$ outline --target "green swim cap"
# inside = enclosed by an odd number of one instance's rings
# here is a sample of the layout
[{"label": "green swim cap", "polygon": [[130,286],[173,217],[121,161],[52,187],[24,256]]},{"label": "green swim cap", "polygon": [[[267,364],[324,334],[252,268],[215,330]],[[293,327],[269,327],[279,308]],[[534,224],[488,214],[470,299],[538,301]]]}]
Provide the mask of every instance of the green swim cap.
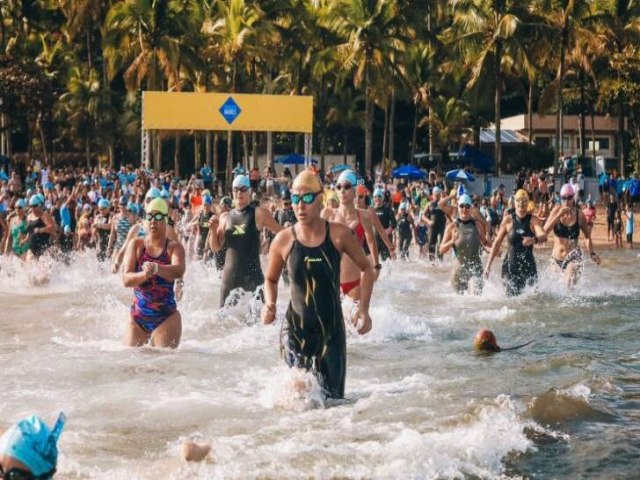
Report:
[{"label": "green swim cap", "polygon": [[156,198],[147,205],[145,209],[147,213],[154,211],[156,211],[166,215],[168,215],[168,206],[165,200],[161,198]]}]

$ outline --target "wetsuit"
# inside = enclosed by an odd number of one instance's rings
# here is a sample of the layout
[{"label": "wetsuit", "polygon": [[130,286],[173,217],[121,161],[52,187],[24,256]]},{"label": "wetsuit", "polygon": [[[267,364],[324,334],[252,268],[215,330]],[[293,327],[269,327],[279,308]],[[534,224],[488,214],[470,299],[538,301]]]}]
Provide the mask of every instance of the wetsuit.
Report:
[{"label": "wetsuit", "polygon": [[502,273],[506,283],[507,295],[512,296],[519,295],[526,285],[534,285],[537,281],[537,269],[533,253],[533,245],[525,247],[522,243],[523,238],[535,236],[530,226],[532,216],[528,213],[522,220],[514,212],[511,213],[512,223],[512,227],[507,236],[508,244],[508,250],[505,259]]},{"label": "wetsuit", "polygon": [[[391,227],[394,229],[397,227],[397,222],[392,209],[387,204],[374,209],[385,231]],[[376,233],[376,238],[379,254],[382,261],[386,260],[390,257],[390,253],[382,238]],[[389,235],[389,240],[392,241],[391,235]]]},{"label": "wetsuit", "polygon": [[291,299],[281,331],[281,350],[287,364],[313,371],[320,377],[321,383],[328,397],[340,398],[344,396],[346,369],[346,345],[345,330],[340,299],[340,265],[341,257],[331,240],[329,223],[326,223],[326,234],[323,243],[316,247],[307,247],[300,242],[293,227],[294,242],[287,260],[291,274]]},{"label": "wetsuit", "polygon": [[[111,231],[110,229],[106,229],[99,228],[97,231],[97,241],[96,248],[97,258],[99,262],[104,262],[107,257],[107,251],[109,239]],[[99,214],[95,217],[94,224],[97,225],[105,225],[109,223],[110,219],[110,215],[108,214],[105,216]]]},{"label": "wetsuit", "polygon": [[264,278],[261,267],[259,255],[260,249],[260,233],[257,228],[254,207],[248,206],[244,210],[234,209],[229,212],[227,219],[225,231],[225,244],[227,248],[221,287],[220,307],[224,306],[226,300],[232,290],[239,288],[249,292],[254,292],[256,288],[264,283]]},{"label": "wetsuit", "polygon": [[408,251],[412,238],[413,222],[409,220],[408,214],[406,213],[400,215],[397,225],[399,240],[399,247],[401,259],[402,258],[408,259],[409,255]]},{"label": "wetsuit", "polygon": [[464,221],[459,218],[455,220],[458,233],[458,237],[453,247],[459,265],[453,270],[452,283],[458,293],[464,293],[469,287],[469,281],[475,279],[481,289],[482,285],[482,276],[483,268],[480,254],[482,246],[479,232],[473,219]]},{"label": "wetsuit", "polygon": [[209,220],[213,215],[213,211],[206,212],[204,211],[199,214],[198,221],[198,228],[197,251],[197,258],[205,260],[205,253],[207,246],[207,238],[209,234]]},{"label": "wetsuit", "polygon": [[12,238],[12,249],[16,255],[21,256],[26,253],[29,249],[29,244],[25,243],[21,245],[21,241],[24,236],[28,233],[27,229],[27,225],[26,218],[18,223],[14,224],[10,229]]},{"label": "wetsuit", "polygon": [[[177,310],[174,289],[174,281],[170,281],[163,278],[158,275],[156,275],[134,288],[134,302],[131,308],[131,314],[135,322],[147,333],[151,333]],[[142,265],[148,261],[154,262],[160,265],[171,265],[171,260],[167,248],[169,241],[167,239],[163,252],[157,257],[150,256],[145,247],[136,264],[136,272],[142,271]]]},{"label": "wetsuit", "polygon": [[[554,258],[554,260],[563,271],[573,262],[582,262],[582,252],[578,245],[578,240],[580,232],[578,207],[576,207],[576,222],[569,226],[564,225],[559,219],[554,227],[554,235],[559,238],[564,238],[572,241],[576,247],[572,250],[562,259],[558,259]],[[615,233],[615,222],[614,225],[614,235]]]},{"label": "wetsuit", "polygon": [[[436,251],[436,245],[441,238],[443,237],[446,224],[446,216],[443,210],[438,205],[438,201],[434,201],[429,204],[428,211],[430,220],[435,223],[429,228],[428,239],[428,250],[430,258],[434,258]],[[441,258],[441,257],[438,253],[438,257]]]},{"label": "wetsuit", "polygon": [[37,218],[34,220],[27,221],[27,230],[29,234],[29,249],[36,258],[38,258],[44,254],[50,245],[50,234],[46,233],[35,233],[35,229],[40,229],[45,228],[45,223],[41,218]]}]

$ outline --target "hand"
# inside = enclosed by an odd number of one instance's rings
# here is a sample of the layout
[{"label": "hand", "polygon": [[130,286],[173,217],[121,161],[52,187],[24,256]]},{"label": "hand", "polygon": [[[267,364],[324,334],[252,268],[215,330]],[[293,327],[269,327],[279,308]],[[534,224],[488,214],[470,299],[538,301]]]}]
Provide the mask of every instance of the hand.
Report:
[{"label": "hand", "polygon": [[362,335],[367,333],[371,330],[372,326],[372,320],[368,312],[363,311],[360,307],[357,315],[353,319],[354,325],[357,329],[358,333]]},{"label": "hand", "polygon": [[112,270],[112,274],[114,274],[118,273],[119,269],[119,264],[117,262],[113,262],[111,272]]},{"label": "hand", "polygon": [[261,319],[262,323],[266,325],[271,324],[275,320],[276,316],[276,306],[272,304],[265,304],[262,309],[261,314]]},{"label": "hand", "polygon": [[174,290],[175,296],[176,301],[180,301],[182,300],[184,291],[183,282],[179,281],[176,281],[174,286]]},{"label": "hand", "polygon": [[484,268],[483,276],[485,280],[489,278],[490,272],[490,265],[487,265],[485,269]]},{"label": "hand", "polygon": [[591,259],[598,265],[602,264],[601,263],[601,260],[599,256],[597,254],[593,254],[592,252]]},{"label": "hand", "polygon": [[568,206],[563,206],[559,209],[558,213],[558,217],[561,217],[571,212],[571,208]]},{"label": "hand", "polygon": [[147,278],[151,278],[153,276],[157,273],[157,264],[153,262],[144,262],[142,266],[142,270],[145,274]]},{"label": "hand", "polygon": [[534,245],[536,242],[536,237],[523,237],[522,241],[522,245],[526,247]]},{"label": "hand", "polygon": [[393,247],[390,252],[390,256],[392,260],[397,260],[396,250],[394,245],[391,246]]}]

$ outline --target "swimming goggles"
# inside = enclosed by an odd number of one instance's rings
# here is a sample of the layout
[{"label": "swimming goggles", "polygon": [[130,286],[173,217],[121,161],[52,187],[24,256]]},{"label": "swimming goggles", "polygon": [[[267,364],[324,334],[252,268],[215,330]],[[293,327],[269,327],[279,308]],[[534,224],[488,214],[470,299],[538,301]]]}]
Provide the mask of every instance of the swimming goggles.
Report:
[{"label": "swimming goggles", "polygon": [[322,191],[317,192],[311,192],[300,195],[298,194],[291,194],[291,201],[294,205],[298,205],[301,201],[307,205],[311,204],[315,201],[316,197],[322,193]]}]

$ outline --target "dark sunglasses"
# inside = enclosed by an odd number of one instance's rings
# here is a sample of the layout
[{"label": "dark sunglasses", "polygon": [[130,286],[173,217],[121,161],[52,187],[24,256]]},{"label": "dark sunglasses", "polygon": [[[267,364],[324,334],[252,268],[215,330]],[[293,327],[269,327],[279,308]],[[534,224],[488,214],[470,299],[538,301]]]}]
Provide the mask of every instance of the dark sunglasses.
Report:
[{"label": "dark sunglasses", "polygon": [[168,215],[159,212],[154,214],[150,213],[145,214],[145,220],[150,222],[150,221],[154,220],[159,222],[164,220]]},{"label": "dark sunglasses", "polygon": [[286,206],[291,206],[292,203],[289,201],[285,202],[283,202],[283,205]]},{"label": "dark sunglasses", "polygon": [[344,183],[346,184],[340,184],[336,185],[335,189],[339,191],[343,190],[349,190],[354,186],[348,183]]},{"label": "dark sunglasses", "polygon": [[323,192],[321,191],[317,192],[311,192],[300,195],[296,194],[291,194],[291,200],[294,205],[299,204],[301,200],[303,203],[308,205],[313,203],[318,195],[319,195]]},{"label": "dark sunglasses", "polygon": [[47,479],[52,477],[55,473],[55,469],[42,475],[36,476],[32,474],[32,473],[22,469],[16,468],[15,467],[5,472],[0,465],[0,479],[5,480],[34,480]]},{"label": "dark sunglasses", "polygon": [[233,191],[236,192],[246,193],[248,191],[248,187],[244,186],[240,187],[233,187]]},{"label": "dark sunglasses", "polygon": [[564,200],[571,200],[575,197],[572,195],[568,196],[562,196],[561,199]]},{"label": "dark sunglasses", "polygon": [[464,209],[470,209],[471,207],[471,205],[469,204],[461,204],[460,203],[459,208]]},{"label": "dark sunglasses", "polygon": [[381,195],[377,195],[373,197],[375,198],[373,199],[381,199],[385,198]]}]

